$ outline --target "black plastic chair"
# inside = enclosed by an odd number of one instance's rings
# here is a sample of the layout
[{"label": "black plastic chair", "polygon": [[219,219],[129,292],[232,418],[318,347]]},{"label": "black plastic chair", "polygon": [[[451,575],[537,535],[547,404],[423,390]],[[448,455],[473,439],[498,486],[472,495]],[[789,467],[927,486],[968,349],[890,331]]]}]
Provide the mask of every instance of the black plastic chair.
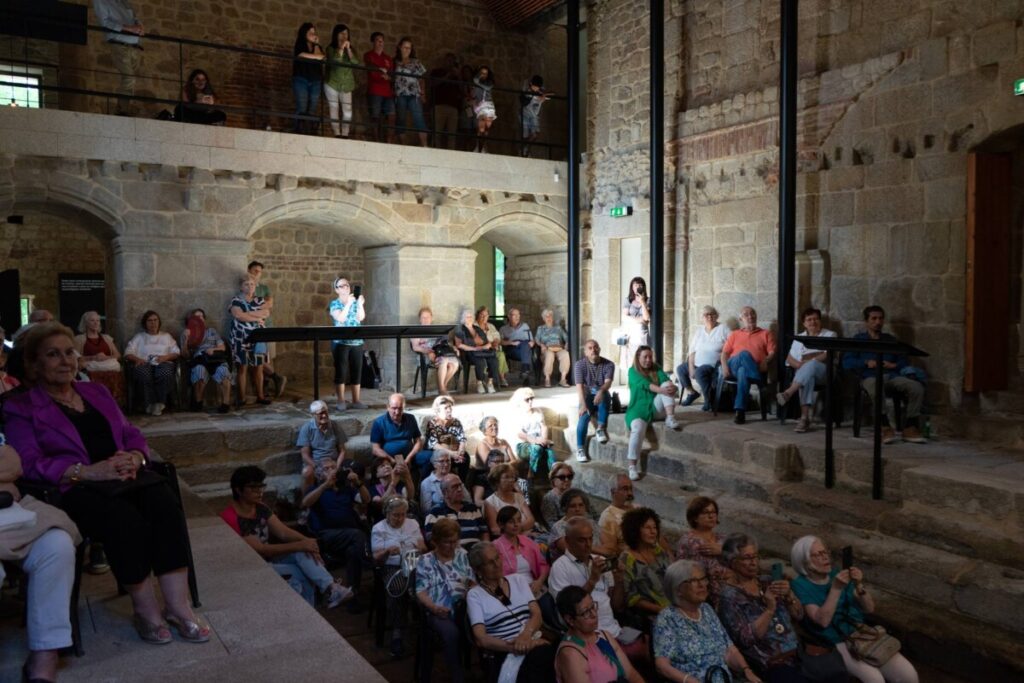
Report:
[{"label": "black plastic chair", "polygon": [[[759,395],[758,400],[762,421],[766,421],[770,410],[770,402],[772,394],[770,390],[772,384],[766,377],[759,380],[751,380],[750,383],[758,388]],[[715,417],[722,409],[722,404],[725,397],[727,387],[731,387],[734,393],[737,389],[737,380],[733,377],[726,379],[720,369],[717,378],[715,392],[715,399],[713,403]]]},{"label": "black plastic chair", "polygon": [[[871,396],[863,386],[860,378],[856,373],[848,372],[847,375],[855,388],[853,403],[853,436],[859,439],[863,417],[863,406],[865,402],[872,406]],[[889,398],[893,403],[894,430],[901,431],[903,424],[903,396],[897,392],[885,387],[881,401]]]}]

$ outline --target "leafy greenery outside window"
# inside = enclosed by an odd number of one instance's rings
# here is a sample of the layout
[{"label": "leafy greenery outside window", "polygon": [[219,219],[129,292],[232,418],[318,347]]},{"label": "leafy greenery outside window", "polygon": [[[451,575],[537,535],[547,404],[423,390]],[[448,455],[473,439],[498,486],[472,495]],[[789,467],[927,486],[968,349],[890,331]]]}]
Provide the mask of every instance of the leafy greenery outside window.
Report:
[{"label": "leafy greenery outside window", "polygon": [[505,317],[505,254],[499,249],[495,247],[495,309],[494,313],[495,317]]}]

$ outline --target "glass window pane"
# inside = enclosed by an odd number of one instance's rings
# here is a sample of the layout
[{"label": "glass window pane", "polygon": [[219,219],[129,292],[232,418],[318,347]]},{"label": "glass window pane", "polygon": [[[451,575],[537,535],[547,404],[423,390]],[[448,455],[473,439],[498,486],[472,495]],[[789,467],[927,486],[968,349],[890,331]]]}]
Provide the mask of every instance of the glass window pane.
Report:
[{"label": "glass window pane", "polygon": [[7,71],[0,71],[0,97],[0,106],[12,106],[40,108],[40,90],[36,87],[39,83],[39,77],[15,74]]},{"label": "glass window pane", "polygon": [[505,256],[500,249],[495,248],[495,317],[505,317]]}]

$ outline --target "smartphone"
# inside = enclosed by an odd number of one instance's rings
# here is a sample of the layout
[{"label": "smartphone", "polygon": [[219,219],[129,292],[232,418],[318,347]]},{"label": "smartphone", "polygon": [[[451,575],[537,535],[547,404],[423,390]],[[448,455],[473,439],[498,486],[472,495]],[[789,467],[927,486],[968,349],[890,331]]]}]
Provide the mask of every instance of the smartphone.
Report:
[{"label": "smartphone", "polygon": [[842,569],[849,569],[853,564],[853,551],[852,546],[847,546],[842,549]]},{"label": "smartphone", "polygon": [[360,285],[356,285],[353,290],[353,296],[358,299],[361,296],[362,292],[362,286]]},{"label": "smartphone", "polygon": [[780,562],[776,562],[771,565],[771,578],[772,582],[780,581],[784,579],[783,568],[783,564]]}]

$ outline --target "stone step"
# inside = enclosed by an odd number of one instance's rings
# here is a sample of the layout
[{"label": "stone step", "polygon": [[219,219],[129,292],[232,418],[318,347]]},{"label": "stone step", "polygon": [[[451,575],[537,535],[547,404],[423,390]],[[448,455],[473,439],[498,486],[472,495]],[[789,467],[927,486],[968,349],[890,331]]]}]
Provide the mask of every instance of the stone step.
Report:
[{"label": "stone step", "polygon": [[943,434],[947,434],[955,437],[993,444],[1001,447],[1018,451],[1024,451],[1024,414],[1014,413],[988,413],[981,415],[957,415],[935,420],[933,424],[938,423]]},{"label": "stone step", "polygon": [[[292,507],[297,507],[302,490],[302,479],[300,474],[291,474],[287,475],[268,476],[266,480],[267,488],[264,493],[263,502],[274,510],[276,504],[280,501]],[[225,482],[216,482],[196,485],[190,487],[193,494],[203,501],[212,513],[217,514],[231,503],[232,495],[229,483]]]}]

